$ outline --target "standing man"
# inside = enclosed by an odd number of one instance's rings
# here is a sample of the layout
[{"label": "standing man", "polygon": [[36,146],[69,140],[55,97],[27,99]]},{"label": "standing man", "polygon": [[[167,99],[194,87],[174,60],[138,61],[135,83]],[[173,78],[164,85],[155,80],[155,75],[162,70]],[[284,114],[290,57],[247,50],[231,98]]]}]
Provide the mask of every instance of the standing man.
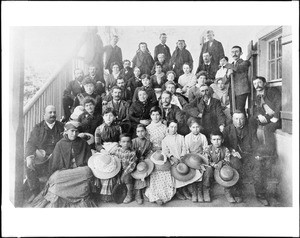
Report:
[{"label": "standing man", "polygon": [[204,62],[203,57],[203,53],[205,52],[209,52],[209,53],[212,57],[212,62],[216,68],[217,67],[221,58],[222,57],[226,54],[224,54],[224,50],[222,44],[222,43],[214,39],[214,33],[212,30],[208,30],[206,34],[206,37],[208,41],[204,43],[199,57],[199,66],[203,64]]},{"label": "standing man", "polygon": [[204,84],[199,86],[200,95],[186,106],[184,107],[184,111],[191,116],[201,119],[201,125],[203,128],[203,133],[207,138],[210,142],[210,133],[215,130],[219,129],[222,133],[225,126],[226,117],[222,109],[221,104],[219,99],[212,98],[212,92],[206,84]]},{"label": "standing man", "polygon": [[64,115],[63,122],[64,122],[68,121],[71,114],[71,110],[74,103],[74,101],[78,94],[82,93],[84,92],[84,88],[82,84],[82,82],[84,74],[82,70],[77,68],[77,69],[74,70],[74,80],[70,81],[66,89],[64,90],[63,95],[63,105]]},{"label": "standing man", "polygon": [[166,44],[167,36],[165,33],[161,33],[159,38],[161,42],[160,44],[155,47],[154,52],[154,60],[155,62],[158,61],[158,54],[162,53],[164,54],[166,63],[168,64],[171,57],[170,49],[169,48]]},{"label": "standing man", "polygon": [[265,143],[265,150],[268,155],[274,155],[276,151],[276,142],[274,133],[276,129],[280,128],[280,121],[281,99],[281,92],[277,88],[271,87],[266,87],[266,78],[258,76],[254,79],[253,84],[255,91],[254,99],[253,106],[254,104],[253,116],[250,117],[249,121],[249,125],[253,133],[257,132],[258,125],[264,125]]},{"label": "standing man", "polygon": [[218,70],[218,66],[214,65],[212,61],[212,57],[211,53],[207,52],[204,52],[203,55],[203,63],[199,65],[196,72],[196,76],[199,77],[200,75],[199,73],[202,71],[206,71],[207,75],[206,82],[206,84],[210,85],[211,84],[214,82],[216,73]]},{"label": "standing man", "polygon": [[[111,44],[104,47],[104,70],[108,70],[110,74],[112,71],[110,67],[113,62],[117,62],[122,68],[123,63],[122,60],[122,52],[121,48],[117,46],[118,40],[119,42],[119,38],[117,35],[113,35],[111,40]],[[121,70],[121,68],[119,69]]]},{"label": "standing man", "polygon": [[[248,78],[248,71],[250,64],[249,60],[244,60],[240,58],[243,53],[242,50],[243,49],[239,46],[233,46],[231,50],[231,54],[234,61],[232,64],[228,64],[224,67],[226,67],[229,69],[226,76],[227,78],[226,83],[227,83],[231,81],[231,73],[233,76],[233,87],[230,82],[229,91],[230,103],[231,113],[232,113],[236,110],[242,111],[245,115],[245,104],[248,96],[250,92],[250,86]],[[233,108],[232,103],[232,94],[231,92],[232,88],[234,91],[236,108]]]},{"label": "standing man", "polygon": [[[39,178],[44,176],[49,177],[49,160],[52,153],[57,142],[62,138],[62,134],[64,130],[64,124],[56,120],[56,108],[52,105],[48,105],[45,109],[44,117],[43,121],[35,125],[26,144],[25,151],[25,164],[26,174],[28,186],[32,195],[27,202],[31,202],[34,198],[41,190]],[[38,163],[36,154],[36,150],[44,150],[45,152],[44,159],[45,157],[44,163]]]}]

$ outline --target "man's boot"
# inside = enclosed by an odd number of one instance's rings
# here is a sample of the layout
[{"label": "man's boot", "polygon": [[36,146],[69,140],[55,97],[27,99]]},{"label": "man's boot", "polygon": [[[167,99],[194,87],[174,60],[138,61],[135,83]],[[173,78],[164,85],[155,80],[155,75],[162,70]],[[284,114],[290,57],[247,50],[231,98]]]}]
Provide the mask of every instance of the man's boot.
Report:
[{"label": "man's boot", "polygon": [[135,201],[139,204],[137,205],[141,205],[143,202],[143,201],[141,193],[141,191],[142,190],[138,189],[134,191],[136,192],[135,195]]},{"label": "man's boot", "polygon": [[205,186],[203,186],[203,193],[204,201],[207,202],[211,202],[210,192],[210,188]]},{"label": "man's boot", "polygon": [[202,203],[203,201],[204,203],[203,192],[203,186],[202,182],[199,182],[195,184],[198,186],[198,193],[197,194],[198,202]]},{"label": "man's boot", "polygon": [[178,188],[176,192],[176,197],[181,200],[186,200],[186,198],[182,193],[182,189],[184,188]]},{"label": "man's boot", "polygon": [[145,187],[143,190],[142,188],[142,198],[143,198],[145,202],[149,202],[149,200],[147,196],[145,195],[146,189]]},{"label": "man's boot", "polygon": [[128,189],[127,194],[123,202],[124,203],[126,204],[129,203],[133,200],[133,185],[131,184],[126,184],[127,188]]},{"label": "man's boot", "polygon": [[235,203],[236,201],[232,195],[231,190],[230,188],[226,188],[225,186],[224,191],[224,193],[226,198],[229,203]]},{"label": "man's boot", "polygon": [[192,197],[189,193],[187,186],[183,187],[183,195],[187,198],[185,199],[191,200],[192,198]]}]

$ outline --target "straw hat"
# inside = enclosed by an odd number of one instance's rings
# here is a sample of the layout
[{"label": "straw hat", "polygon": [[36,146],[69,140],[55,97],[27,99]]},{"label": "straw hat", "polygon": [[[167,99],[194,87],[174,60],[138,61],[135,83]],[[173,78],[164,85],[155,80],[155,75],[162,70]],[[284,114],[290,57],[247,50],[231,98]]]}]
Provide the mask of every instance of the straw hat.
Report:
[{"label": "straw hat", "polygon": [[182,160],[185,164],[191,168],[196,169],[201,169],[201,165],[206,164],[207,164],[207,160],[204,156],[196,154],[190,153],[183,156]]},{"label": "straw hat", "polygon": [[119,172],[121,168],[121,164],[119,160],[114,156],[110,155],[106,153],[96,153],[90,157],[88,161],[88,165],[91,169],[95,177],[99,178],[100,179],[108,179],[112,178],[119,173]]},{"label": "straw hat", "polygon": [[216,169],[215,169],[214,173],[214,177],[216,181],[216,182],[225,187],[230,187],[234,185],[238,182],[239,178],[239,174],[236,169],[233,168],[228,165],[224,165],[220,170]]},{"label": "straw hat", "polygon": [[82,106],[77,106],[74,110],[70,117],[71,120],[78,120],[79,116],[84,112],[84,107]]},{"label": "straw hat", "polygon": [[146,159],[137,164],[136,169],[135,171],[131,173],[131,176],[136,179],[143,179],[150,175],[154,168],[154,164],[150,159]]},{"label": "straw hat", "polygon": [[164,154],[159,150],[157,151],[156,151],[151,155],[150,159],[155,165],[155,170],[163,171],[170,170],[171,166],[170,162],[167,159],[166,155]]},{"label": "straw hat", "polygon": [[49,160],[50,156],[46,156],[46,154],[45,150],[39,149],[37,149],[36,152],[35,157],[35,161],[34,159],[35,164],[43,164],[47,161]]},{"label": "straw hat", "polygon": [[196,170],[188,167],[187,165],[181,162],[176,165],[173,165],[171,168],[171,175],[176,179],[180,181],[184,181],[185,182],[190,180],[194,178],[196,174]]}]

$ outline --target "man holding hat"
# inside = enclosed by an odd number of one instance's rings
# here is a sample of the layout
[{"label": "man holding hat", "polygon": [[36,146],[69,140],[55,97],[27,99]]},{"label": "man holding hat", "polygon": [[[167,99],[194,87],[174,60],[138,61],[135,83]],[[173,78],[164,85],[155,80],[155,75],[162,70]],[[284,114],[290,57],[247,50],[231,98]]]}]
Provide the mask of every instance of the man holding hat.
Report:
[{"label": "man holding hat", "polygon": [[30,190],[32,194],[28,201],[31,202],[35,196],[39,193],[40,189],[40,184],[39,177],[49,176],[49,158],[53,151],[56,144],[62,137],[62,133],[64,129],[63,123],[56,120],[56,108],[52,105],[48,105],[45,109],[44,117],[43,121],[35,125],[26,144],[25,149],[25,165],[27,181]]}]

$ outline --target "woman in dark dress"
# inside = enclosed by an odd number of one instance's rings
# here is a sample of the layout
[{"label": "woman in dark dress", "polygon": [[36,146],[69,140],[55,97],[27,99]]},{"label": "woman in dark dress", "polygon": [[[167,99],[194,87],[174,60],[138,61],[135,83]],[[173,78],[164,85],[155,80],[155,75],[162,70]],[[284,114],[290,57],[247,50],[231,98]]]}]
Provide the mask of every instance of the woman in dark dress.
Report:
[{"label": "woman in dark dress", "polygon": [[154,63],[154,61],[151,55],[146,43],[145,42],[141,42],[139,45],[139,49],[137,50],[136,54],[133,59],[132,62],[133,63],[132,67],[138,67],[140,70],[141,75],[146,74],[151,75],[151,71],[153,67]]}]

